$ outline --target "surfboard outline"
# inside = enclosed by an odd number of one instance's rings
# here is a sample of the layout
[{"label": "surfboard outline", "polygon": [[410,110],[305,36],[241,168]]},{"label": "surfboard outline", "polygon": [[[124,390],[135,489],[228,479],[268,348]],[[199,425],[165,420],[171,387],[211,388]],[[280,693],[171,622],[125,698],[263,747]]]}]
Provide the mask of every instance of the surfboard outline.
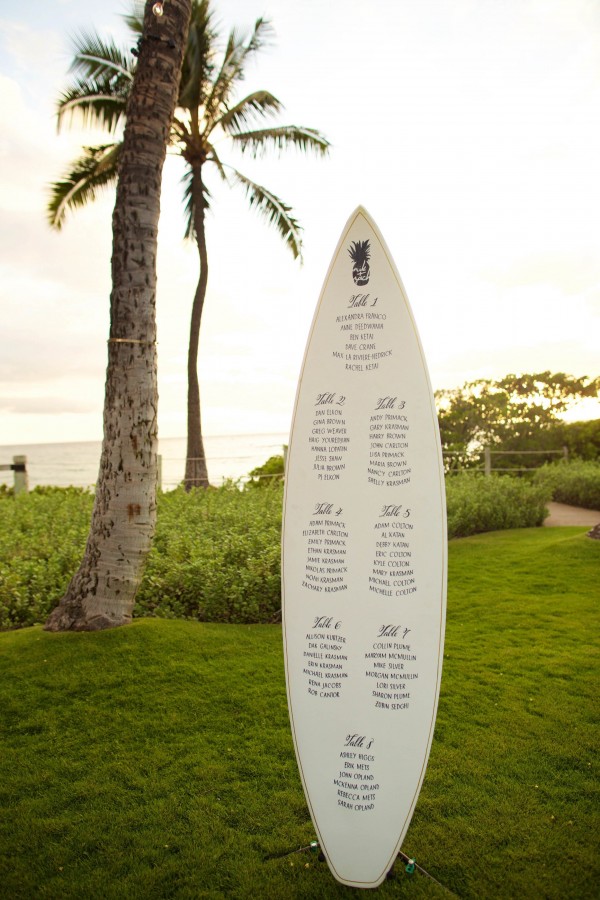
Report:
[{"label": "surfboard outline", "polygon": [[320,847],[335,878],[342,884],[362,888],[376,888],[381,884],[394,864],[413,815],[424,778],[430,754],[440,694],[445,630],[447,583],[447,528],[444,474],[436,411],[429,373],[419,333],[407,294],[391,253],[377,225],[363,206],[358,206],[347,220],[329,264],[313,317],[303,357],[296,394],[290,431],[290,439],[286,467],[286,477],[293,459],[295,427],[299,403],[302,393],[307,360],[310,354],[311,345],[332,274],[338,258],[348,241],[350,233],[357,219],[362,216],[377,237],[404,302],[411,324],[428,390],[430,402],[429,409],[433,433],[439,436],[436,443],[437,469],[432,475],[437,474],[437,495],[439,502],[438,514],[442,529],[441,542],[441,559],[437,562],[441,570],[439,605],[439,633],[435,677],[435,692],[428,732],[418,779],[395,845],[379,877],[373,881],[348,880],[337,869],[327,850],[327,839],[322,834],[309,790],[300,750],[291,692],[290,656],[288,646],[286,620],[285,576],[286,566],[286,518],[288,494],[287,481],[284,494],[282,532],[282,624],[287,697],[289,714],[296,758],[307,803]]}]

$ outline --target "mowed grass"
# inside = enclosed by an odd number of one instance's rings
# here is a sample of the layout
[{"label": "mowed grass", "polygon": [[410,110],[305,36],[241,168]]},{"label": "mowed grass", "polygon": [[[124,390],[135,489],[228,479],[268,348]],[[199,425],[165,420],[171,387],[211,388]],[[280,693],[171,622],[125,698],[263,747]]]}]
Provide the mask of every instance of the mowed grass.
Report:
[{"label": "mowed grass", "polygon": [[[280,626],[240,626],[146,619],[125,628],[97,634],[48,635],[39,628],[0,634],[0,896],[10,898],[334,898],[357,893],[337,884],[313,852],[291,853],[315,838],[296,768],[287,717]],[[397,877],[378,889],[382,897],[486,897],[586,898],[596,896],[598,882],[597,709],[597,651],[600,542],[588,539],[583,529],[565,528],[498,532],[451,542],[446,654],[438,719],[427,775],[403,849],[445,887],[396,866]]]}]

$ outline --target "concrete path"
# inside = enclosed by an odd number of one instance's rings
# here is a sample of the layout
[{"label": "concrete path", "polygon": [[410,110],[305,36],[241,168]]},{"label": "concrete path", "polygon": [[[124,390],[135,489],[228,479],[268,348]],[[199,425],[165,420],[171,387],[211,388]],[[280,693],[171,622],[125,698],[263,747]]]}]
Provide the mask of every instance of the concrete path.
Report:
[{"label": "concrete path", "polygon": [[544,526],[584,526],[593,527],[600,524],[600,511],[585,509],[551,501],[547,505],[550,513],[544,522]]}]

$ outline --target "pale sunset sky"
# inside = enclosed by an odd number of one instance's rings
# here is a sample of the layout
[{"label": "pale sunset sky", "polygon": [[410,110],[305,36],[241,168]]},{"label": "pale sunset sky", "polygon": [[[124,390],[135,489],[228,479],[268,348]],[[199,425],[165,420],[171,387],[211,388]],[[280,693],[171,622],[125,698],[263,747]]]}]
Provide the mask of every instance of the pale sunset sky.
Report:
[{"label": "pale sunset sky", "polygon": [[[296,386],[309,327],[325,274],[345,221],[359,203],[365,206],[382,231],[406,287],[424,347],[434,388],[458,386],[467,380],[546,370],[593,376],[600,371],[600,2],[593,0],[213,0],[223,39],[233,25],[246,32],[260,15],[272,20],[276,40],[250,64],[243,93],[266,87],[287,107],[277,122],[318,127],[333,143],[328,159],[315,159],[292,152],[255,161],[222,155],[291,204],[304,229],[304,265],[299,267],[274,231],[247,206],[243,192],[209,181],[214,201],[208,218],[209,284],[201,337],[200,368],[204,429],[209,435],[288,431]],[[47,184],[62,175],[83,144],[94,144],[100,137],[74,128],[56,133],[55,100],[68,81],[71,34],[90,27],[133,46],[120,16],[131,8],[125,0],[28,0],[16,4],[3,1],[0,17],[0,445],[101,439],[110,281],[112,191],[85,210],[70,215],[61,233],[52,232],[46,222]],[[194,245],[184,243],[179,160],[170,156],[165,167],[158,263],[159,436],[185,435],[187,324],[199,269]],[[598,403],[580,414],[600,416]]]}]

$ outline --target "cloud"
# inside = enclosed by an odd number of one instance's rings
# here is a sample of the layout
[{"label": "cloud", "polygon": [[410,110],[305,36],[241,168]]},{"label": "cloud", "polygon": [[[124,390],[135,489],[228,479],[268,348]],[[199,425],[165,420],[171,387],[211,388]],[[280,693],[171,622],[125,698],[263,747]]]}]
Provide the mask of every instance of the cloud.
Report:
[{"label": "cloud", "polygon": [[81,414],[82,413],[97,412],[97,406],[93,402],[79,398],[70,398],[66,396],[36,396],[32,397],[0,397],[0,412],[24,415],[32,414],[39,415],[53,415],[69,413]]},{"label": "cloud", "polygon": [[578,253],[540,253],[518,259],[501,268],[486,268],[480,273],[483,278],[501,287],[508,288],[519,286],[552,285],[563,293],[570,296],[586,292],[592,289],[600,283],[600,260],[596,253],[588,252]]},{"label": "cloud", "polygon": [[64,42],[58,32],[47,28],[40,28],[36,19],[34,26],[22,21],[13,21],[3,17],[0,21],[0,28],[2,36],[2,47],[4,52],[10,59],[11,63],[23,77],[36,70],[43,58],[46,78],[54,78],[64,71],[64,60],[60,58],[64,55]]},{"label": "cloud", "polygon": [[[490,346],[485,342],[472,345],[467,358],[459,358],[450,354],[445,358],[440,355],[432,372],[432,379],[435,388],[452,388],[465,382],[482,378],[500,378],[509,373],[523,374],[543,371],[564,372],[580,377],[586,376],[593,377],[598,374],[598,359],[597,350],[592,346],[583,349],[579,340],[568,339],[528,344],[521,343],[514,345]],[[596,415],[600,414],[600,408],[596,407]]]},{"label": "cloud", "polygon": [[108,290],[105,298],[89,286],[78,291],[73,283],[56,271],[54,279],[36,271],[21,250],[15,249],[15,265],[0,265],[0,302],[3,314],[0,335],[0,378],[5,381],[30,383],[40,380],[59,380],[69,374],[78,378],[99,375],[105,367],[108,329]]}]

